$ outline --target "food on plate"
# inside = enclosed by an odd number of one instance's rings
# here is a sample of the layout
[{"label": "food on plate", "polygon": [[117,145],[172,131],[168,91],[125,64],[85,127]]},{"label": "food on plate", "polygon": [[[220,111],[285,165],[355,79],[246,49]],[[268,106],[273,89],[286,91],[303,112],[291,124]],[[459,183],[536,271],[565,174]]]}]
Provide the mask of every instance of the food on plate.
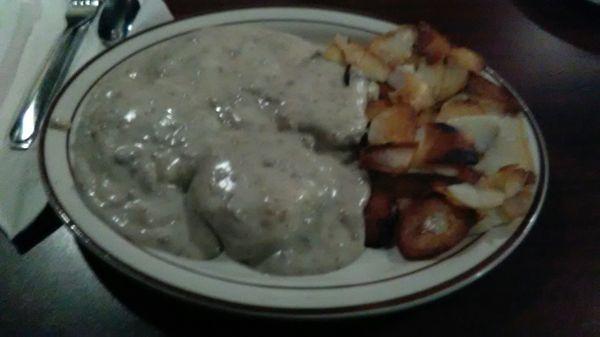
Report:
[{"label": "food on plate", "polygon": [[414,141],[416,130],[416,115],[412,108],[406,104],[395,104],[395,105],[383,108],[371,119],[368,135],[368,139],[369,143],[374,145],[379,144],[397,143],[410,142]]},{"label": "food on plate", "polygon": [[189,208],[209,223],[229,256],[265,272],[281,274],[312,274],[337,269],[349,263],[362,253],[364,245],[364,232],[362,210],[368,194],[368,185],[356,168],[343,163],[332,156],[317,153],[299,141],[297,135],[290,133],[277,133],[225,131],[212,144],[199,164],[187,194]]},{"label": "food on plate", "polygon": [[416,25],[402,25],[362,45],[338,34],[334,40],[352,47],[353,53],[370,54],[386,64],[376,66],[386,71],[387,76],[369,76],[373,69],[360,68],[355,60],[337,56],[334,61],[355,66],[367,76],[379,84],[379,97],[369,100],[365,113],[369,122],[366,141],[361,144],[359,158],[360,166],[370,172],[371,196],[365,212],[367,247],[381,247],[380,233],[389,233],[389,221],[397,222],[393,229],[397,246],[404,257],[411,259],[431,258],[456,246],[470,233],[480,233],[499,225],[512,223],[525,215],[531,204],[536,176],[520,104],[507,88],[489,79],[484,70],[485,60],[471,49],[454,45],[432,26],[422,22]]},{"label": "food on plate", "polygon": [[348,161],[364,134],[368,120],[364,114],[368,92],[368,80],[356,71],[323,59],[319,46],[295,36],[251,26],[233,26],[203,29],[162,42],[128,58],[102,77],[84,101],[78,126],[71,144],[71,155],[75,176],[87,202],[100,216],[128,239],[144,246],[192,259],[210,259],[224,252],[230,257],[259,270],[275,274],[314,274],[341,268],[356,259],[364,249],[363,209],[369,192],[366,176],[354,161]]},{"label": "food on plate", "polygon": [[413,199],[403,209],[400,221],[397,225],[396,240],[398,247],[404,256],[410,259],[415,259],[434,256],[451,248],[465,238],[476,217],[475,212],[471,209],[454,206],[443,199],[435,196],[422,199]]},{"label": "food on plate", "polygon": [[78,187],[90,209],[127,239],[144,247],[195,260],[211,259],[222,254],[261,272],[282,275],[308,275],[333,271],[355,262],[366,247],[382,249],[395,245],[406,259],[430,259],[455,247],[472,232],[481,231],[525,216],[533,197],[535,170],[518,102],[507,89],[486,78],[483,58],[470,49],[454,45],[429,24],[402,25],[365,43],[337,34],[328,46],[319,46],[293,35],[250,25],[205,28],[166,40],[129,57],[103,76],[84,99],[71,142],[70,159]]}]

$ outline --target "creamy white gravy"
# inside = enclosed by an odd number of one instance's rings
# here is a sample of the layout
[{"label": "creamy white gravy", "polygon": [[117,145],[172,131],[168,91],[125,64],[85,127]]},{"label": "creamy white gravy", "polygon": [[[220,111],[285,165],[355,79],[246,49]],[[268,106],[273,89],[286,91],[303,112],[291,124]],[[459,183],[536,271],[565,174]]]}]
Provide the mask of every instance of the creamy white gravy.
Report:
[{"label": "creamy white gravy", "polygon": [[370,189],[352,159],[351,146],[359,143],[367,124],[364,114],[368,81],[354,73],[344,82],[344,67],[321,58],[316,46],[296,36],[245,25],[208,28],[174,38],[141,51],[109,71],[92,89],[83,103],[71,146],[71,159],[75,176],[85,200],[96,213],[132,242],[192,259],[210,259],[224,251],[234,259],[269,273],[294,275],[319,273],[338,269],[354,260],[363,250],[364,233],[362,211]]}]

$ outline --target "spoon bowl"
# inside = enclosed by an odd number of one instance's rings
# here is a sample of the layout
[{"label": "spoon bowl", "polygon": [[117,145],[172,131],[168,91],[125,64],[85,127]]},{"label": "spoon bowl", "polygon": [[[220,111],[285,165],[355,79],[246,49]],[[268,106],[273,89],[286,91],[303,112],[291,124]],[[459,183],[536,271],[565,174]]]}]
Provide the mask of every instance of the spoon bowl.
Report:
[{"label": "spoon bowl", "polygon": [[98,34],[104,45],[108,47],[113,45],[122,40],[129,34],[132,28],[132,24],[140,8],[139,0],[106,0],[99,20],[98,29]]}]

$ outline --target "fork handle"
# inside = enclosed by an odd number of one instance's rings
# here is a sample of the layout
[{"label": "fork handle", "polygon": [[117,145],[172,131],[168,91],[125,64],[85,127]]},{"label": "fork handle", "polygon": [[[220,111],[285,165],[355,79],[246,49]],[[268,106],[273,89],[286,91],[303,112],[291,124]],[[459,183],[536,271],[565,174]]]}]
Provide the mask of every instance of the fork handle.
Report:
[{"label": "fork handle", "polygon": [[11,147],[18,150],[27,150],[32,146],[39,132],[41,125],[48,113],[51,102],[64,82],[66,75],[76,53],[91,22],[89,20],[75,26],[67,27],[51,50],[47,60],[29,91],[28,94],[20,107],[19,112],[9,134]]}]

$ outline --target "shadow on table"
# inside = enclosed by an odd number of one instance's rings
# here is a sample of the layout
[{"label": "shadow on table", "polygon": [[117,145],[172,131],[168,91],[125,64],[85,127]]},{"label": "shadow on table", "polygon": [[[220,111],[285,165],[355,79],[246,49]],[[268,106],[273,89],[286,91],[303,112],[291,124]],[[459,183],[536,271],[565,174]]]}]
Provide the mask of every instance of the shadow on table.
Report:
[{"label": "shadow on table", "polygon": [[17,250],[20,254],[24,254],[34,247],[63,225],[63,222],[58,218],[53,210],[50,206],[46,206],[44,209],[30,225],[16,236],[12,241]]},{"label": "shadow on table", "polygon": [[549,0],[545,1],[533,0],[512,0],[516,7],[529,19],[541,28],[556,37],[576,47],[596,54],[600,54],[600,5],[595,5],[585,0]]},{"label": "shadow on table", "polygon": [[320,321],[295,321],[279,319],[261,319],[212,310],[194,305],[158,292],[121,273],[83,247],[81,249],[86,260],[101,282],[124,306],[168,335],[197,335],[207,331],[214,337],[235,335],[244,336],[258,332],[262,336],[304,336],[322,335],[375,336],[408,335],[412,337],[453,335],[456,331],[460,336],[505,336],[516,332],[515,336],[522,336],[517,324],[528,311],[536,307],[537,300],[543,296],[542,292],[545,284],[554,277],[551,271],[543,270],[531,273],[532,266],[539,264],[541,259],[553,259],[553,254],[559,255],[561,251],[547,252],[545,248],[547,244],[546,234],[534,228],[528,244],[518,250],[503,264],[485,278],[464,289],[435,302],[397,313],[366,318]]}]

